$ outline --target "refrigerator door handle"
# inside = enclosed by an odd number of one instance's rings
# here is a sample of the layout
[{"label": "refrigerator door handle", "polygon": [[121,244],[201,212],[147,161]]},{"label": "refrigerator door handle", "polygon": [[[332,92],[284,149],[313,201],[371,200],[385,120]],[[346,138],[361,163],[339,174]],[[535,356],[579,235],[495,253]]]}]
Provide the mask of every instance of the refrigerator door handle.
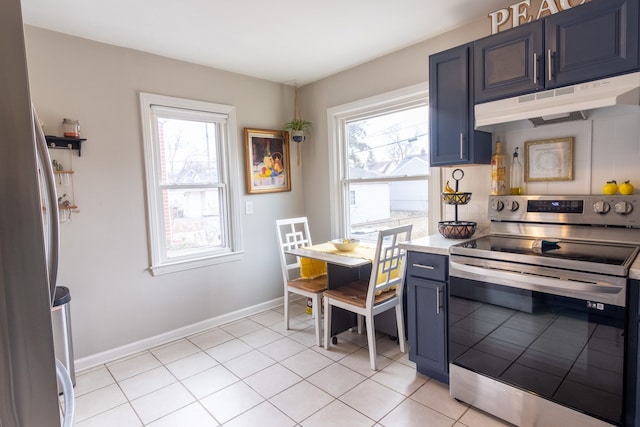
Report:
[{"label": "refrigerator door handle", "polygon": [[49,220],[49,231],[45,235],[48,242],[46,242],[49,249],[49,254],[47,262],[50,297],[52,304],[55,297],[59,256],[59,228],[58,205],[53,167],[51,163],[45,136],[35,109],[32,105],[33,124],[35,135],[37,153],[41,160],[46,191],[45,212]]}]

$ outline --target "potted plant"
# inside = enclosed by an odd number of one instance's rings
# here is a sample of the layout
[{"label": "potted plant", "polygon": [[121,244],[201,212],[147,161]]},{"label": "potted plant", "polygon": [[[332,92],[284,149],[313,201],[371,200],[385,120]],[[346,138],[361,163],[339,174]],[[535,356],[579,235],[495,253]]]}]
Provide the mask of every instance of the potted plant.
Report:
[{"label": "potted plant", "polygon": [[284,129],[290,131],[292,140],[295,142],[301,143],[306,139],[304,134],[307,129],[311,128],[312,123],[303,119],[297,118],[285,124]]}]

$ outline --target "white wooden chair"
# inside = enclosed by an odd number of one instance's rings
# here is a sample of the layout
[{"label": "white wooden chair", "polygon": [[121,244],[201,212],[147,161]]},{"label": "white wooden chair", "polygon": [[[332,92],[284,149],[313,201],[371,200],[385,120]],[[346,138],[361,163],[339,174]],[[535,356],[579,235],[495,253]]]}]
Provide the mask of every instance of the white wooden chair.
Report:
[{"label": "white wooden chair", "polygon": [[398,244],[411,239],[412,224],[385,230],[379,232],[370,278],[368,282],[362,281],[353,282],[335,289],[331,289],[324,292],[324,344],[325,350],[329,348],[331,325],[331,307],[335,306],[352,312],[365,318],[366,330],[369,350],[371,369],[376,371],[376,344],[374,316],[382,312],[395,308],[399,343],[402,354],[406,351],[405,334],[402,299],[405,271],[406,250],[400,248]]},{"label": "white wooden chair", "polygon": [[327,288],[327,277],[326,273],[318,277],[312,278],[301,278],[300,273],[300,259],[296,256],[285,254],[286,250],[313,245],[311,239],[306,216],[286,219],[276,220],[276,225],[284,287],[284,311],[285,329],[289,330],[289,296],[290,292],[312,299],[312,311],[315,322],[316,344],[321,347],[321,333],[322,323],[321,304],[323,293]]}]

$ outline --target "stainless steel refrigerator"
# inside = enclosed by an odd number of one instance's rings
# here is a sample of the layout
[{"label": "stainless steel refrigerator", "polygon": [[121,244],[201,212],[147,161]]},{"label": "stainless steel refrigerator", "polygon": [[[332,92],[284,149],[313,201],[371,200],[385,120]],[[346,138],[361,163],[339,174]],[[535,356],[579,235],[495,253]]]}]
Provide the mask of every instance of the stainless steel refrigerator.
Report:
[{"label": "stainless steel refrigerator", "polygon": [[[26,61],[24,34],[20,0],[1,0],[0,5],[0,414],[0,427],[38,427],[61,426],[56,377],[56,367],[51,318],[51,305],[57,271],[56,242],[57,206],[54,187],[48,197],[41,197],[40,172],[50,165],[46,148],[37,151],[36,132],[41,130],[32,110]],[[43,213],[50,216],[43,221]]]}]

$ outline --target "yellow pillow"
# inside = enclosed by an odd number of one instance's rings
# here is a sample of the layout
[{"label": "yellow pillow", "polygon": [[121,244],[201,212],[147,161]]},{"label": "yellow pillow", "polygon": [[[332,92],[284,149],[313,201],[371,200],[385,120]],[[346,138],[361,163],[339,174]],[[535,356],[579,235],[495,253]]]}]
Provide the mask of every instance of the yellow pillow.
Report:
[{"label": "yellow pillow", "polygon": [[327,273],[327,266],[325,262],[319,260],[302,257],[300,259],[300,274],[302,278],[307,279],[312,279],[323,275]]}]

